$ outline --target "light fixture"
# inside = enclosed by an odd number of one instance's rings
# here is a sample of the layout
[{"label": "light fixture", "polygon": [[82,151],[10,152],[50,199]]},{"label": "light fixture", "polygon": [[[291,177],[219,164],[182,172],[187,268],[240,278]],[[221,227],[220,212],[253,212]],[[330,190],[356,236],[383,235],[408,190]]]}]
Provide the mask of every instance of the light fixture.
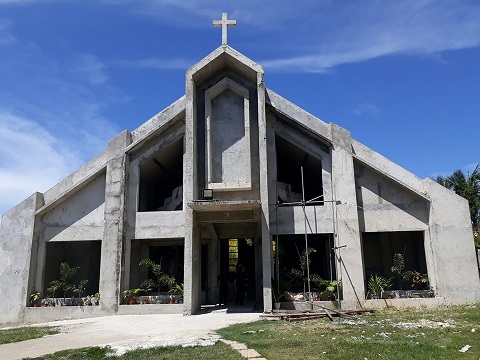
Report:
[{"label": "light fixture", "polygon": [[213,190],[211,189],[202,189],[202,199],[205,200],[213,200]]}]

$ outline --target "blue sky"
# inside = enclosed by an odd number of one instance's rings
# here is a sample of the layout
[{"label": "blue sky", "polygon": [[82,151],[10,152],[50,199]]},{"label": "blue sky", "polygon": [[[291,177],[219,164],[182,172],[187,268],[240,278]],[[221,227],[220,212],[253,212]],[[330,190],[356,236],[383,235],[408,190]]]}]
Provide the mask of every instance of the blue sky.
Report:
[{"label": "blue sky", "polygon": [[266,86],[323,120],[335,123],[351,131],[353,137],[422,178],[451,173],[456,169],[471,170],[480,160],[479,140],[480,104],[480,4],[478,0],[435,1],[423,0],[382,1],[378,0],[352,1],[312,0],[297,1],[169,0],[41,0],[0,0],[0,214],[36,191],[43,192],[103,150],[108,140],[124,129],[132,130],[183,95],[185,70],[221,45],[221,30],[212,26],[212,20],[221,18],[222,11],[237,22],[237,27],[228,30],[228,44],[264,67]]}]

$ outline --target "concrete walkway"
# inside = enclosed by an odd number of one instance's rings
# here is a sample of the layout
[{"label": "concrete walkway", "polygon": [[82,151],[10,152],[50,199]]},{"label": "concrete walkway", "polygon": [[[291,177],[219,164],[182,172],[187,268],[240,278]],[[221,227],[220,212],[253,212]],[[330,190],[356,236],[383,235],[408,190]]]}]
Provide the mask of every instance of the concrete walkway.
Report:
[{"label": "concrete walkway", "polygon": [[119,354],[137,348],[146,348],[158,346],[179,345],[212,345],[221,338],[214,331],[233,324],[259,320],[259,313],[249,312],[236,312],[242,309],[235,309],[234,313],[224,308],[210,311],[199,315],[185,316],[178,314],[118,315],[85,319],[59,321],[34,325],[38,326],[56,326],[60,327],[60,333],[42,338],[9,344],[0,345],[0,357],[4,360],[13,360],[44,355],[67,349],[95,346],[110,346]]}]

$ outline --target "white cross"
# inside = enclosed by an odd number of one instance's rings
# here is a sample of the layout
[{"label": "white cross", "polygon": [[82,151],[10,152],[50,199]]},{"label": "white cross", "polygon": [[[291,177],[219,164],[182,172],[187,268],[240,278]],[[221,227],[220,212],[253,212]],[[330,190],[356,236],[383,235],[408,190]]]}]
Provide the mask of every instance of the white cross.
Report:
[{"label": "white cross", "polygon": [[230,26],[236,26],[236,20],[227,20],[227,13],[222,13],[222,20],[213,20],[213,26],[216,27],[222,27],[222,45],[226,45],[227,43],[227,27]]}]

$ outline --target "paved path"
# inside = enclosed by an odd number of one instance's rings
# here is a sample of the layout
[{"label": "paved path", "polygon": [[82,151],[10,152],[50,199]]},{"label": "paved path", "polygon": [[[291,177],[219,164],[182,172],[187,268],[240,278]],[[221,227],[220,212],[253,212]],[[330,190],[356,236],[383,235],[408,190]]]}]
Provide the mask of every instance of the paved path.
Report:
[{"label": "paved path", "polygon": [[230,313],[225,309],[219,309],[207,313],[191,316],[183,316],[179,314],[117,315],[85,319],[56,321],[37,325],[59,326],[61,333],[43,338],[8,344],[0,345],[0,356],[2,360],[12,360],[39,356],[67,349],[109,345],[120,354],[132,349],[141,347],[145,348],[157,346],[178,345],[213,345],[220,337],[213,331],[231,324],[249,322],[259,320],[259,313]]}]

